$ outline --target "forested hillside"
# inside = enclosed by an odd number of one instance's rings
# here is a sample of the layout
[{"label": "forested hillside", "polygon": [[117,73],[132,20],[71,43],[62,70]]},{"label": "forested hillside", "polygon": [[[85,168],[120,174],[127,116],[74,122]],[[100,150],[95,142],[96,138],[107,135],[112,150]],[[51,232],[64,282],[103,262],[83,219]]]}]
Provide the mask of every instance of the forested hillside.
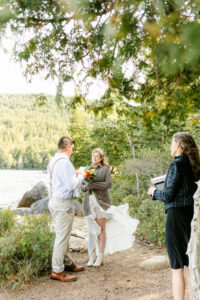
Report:
[{"label": "forested hillside", "polygon": [[112,152],[112,157],[110,162],[116,165],[129,156],[130,149],[125,136],[112,127],[107,130],[104,128],[97,128],[100,126],[92,113],[90,115],[81,107],[71,112],[67,111],[64,107],[60,107],[55,103],[55,99],[51,96],[47,97],[47,101],[46,105],[38,106],[36,95],[0,95],[0,158],[0,168],[15,168],[38,169],[46,169],[49,160],[56,150],[59,137],[63,135],[67,135],[76,140],[76,146],[72,160],[76,166],[85,165],[90,163],[90,154],[92,149],[99,146],[104,147],[107,151],[109,156]]},{"label": "forested hillside", "polygon": [[0,122],[1,126],[0,143],[0,168],[40,168],[46,168],[47,163],[51,155],[55,150],[58,137],[63,134],[68,134],[67,128],[69,125],[69,120],[66,114],[60,111],[50,96],[47,105],[40,107],[34,105],[36,100],[35,96],[31,95],[0,95]]}]

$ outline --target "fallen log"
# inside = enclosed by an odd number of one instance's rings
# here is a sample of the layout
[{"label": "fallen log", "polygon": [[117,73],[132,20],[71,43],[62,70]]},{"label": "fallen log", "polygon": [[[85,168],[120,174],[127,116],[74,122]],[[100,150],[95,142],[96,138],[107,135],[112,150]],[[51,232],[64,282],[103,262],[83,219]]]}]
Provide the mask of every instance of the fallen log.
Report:
[{"label": "fallen log", "polygon": [[75,233],[71,233],[71,236],[83,239],[86,239],[84,237],[80,236],[79,235]]}]

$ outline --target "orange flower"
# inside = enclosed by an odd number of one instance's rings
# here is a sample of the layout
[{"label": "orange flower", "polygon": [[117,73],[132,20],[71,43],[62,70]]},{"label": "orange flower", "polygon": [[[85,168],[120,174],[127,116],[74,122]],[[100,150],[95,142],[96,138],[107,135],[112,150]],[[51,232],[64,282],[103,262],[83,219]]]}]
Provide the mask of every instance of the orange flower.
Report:
[{"label": "orange flower", "polygon": [[86,171],[86,177],[89,179],[93,176],[89,173],[91,172]]},{"label": "orange flower", "polygon": [[93,182],[95,180],[96,176],[95,169],[86,169],[85,172],[85,180],[89,182]]}]

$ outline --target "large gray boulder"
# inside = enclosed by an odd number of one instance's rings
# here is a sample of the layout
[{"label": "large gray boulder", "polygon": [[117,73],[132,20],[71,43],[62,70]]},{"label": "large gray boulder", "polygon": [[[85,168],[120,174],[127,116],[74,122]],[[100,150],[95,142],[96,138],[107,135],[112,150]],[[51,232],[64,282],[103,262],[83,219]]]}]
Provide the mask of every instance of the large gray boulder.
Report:
[{"label": "large gray boulder", "polygon": [[44,182],[40,181],[42,182],[38,182],[31,190],[26,192],[23,196],[21,200],[18,205],[18,208],[23,207],[29,207],[35,202],[41,199],[42,199],[46,198],[49,194],[48,186]]}]

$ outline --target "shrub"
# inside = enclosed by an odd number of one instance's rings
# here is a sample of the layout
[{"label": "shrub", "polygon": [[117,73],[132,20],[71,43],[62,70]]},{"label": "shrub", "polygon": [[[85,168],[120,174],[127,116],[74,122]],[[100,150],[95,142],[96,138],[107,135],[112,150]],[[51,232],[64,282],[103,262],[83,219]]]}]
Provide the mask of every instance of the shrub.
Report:
[{"label": "shrub", "polygon": [[140,195],[146,193],[150,184],[150,178],[159,176],[164,175],[167,171],[169,164],[171,160],[169,149],[170,147],[166,145],[166,149],[161,150],[157,149],[152,150],[150,149],[140,149],[139,156],[136,158],[125,161],[122,168],[122,173],[125,178],[136,178],[137,173],[137,183],[136,179],[132,186],[132,190],[133,190],[132,194],[138,194],[138,190]]},{"label": "shrub", "polygon": [[10,209],[6,210],[1,210],[0,213],[0,237],[2,236],[8,231],[12,228],[15,222],[14,214],[10,211]]},{"label": "shrub", "polygon": [[130,194],[131,195],[126,196],[122,201],[123,204],[128,203],[129,205],[129,212],[131,216],[135,216],[136,217],[138,210],[142,202],[145,198],[144,199],[144,195],[140,196],[138,196]]},{"label": "shrub", "polygon": [[49,226],[49,216],[42,216],[38,217],[34,216],[30,216],[28,217],[24,217],[22,223],[16,222],[12,228],[9,233],[0,238],[0,279],[2,282],[6,280],[12,282],[14,287],[20,286],[26,282],[30,281],[34,277],[49,269],[51,265],[51,258],[54,239],[54,233],[51,232]]},{"label": "shrub", "polygon": [[151,243],[155,243],[161,245],[165,244],[165,228],[166,216],[164,208],[164,206],[161,202],[157,201],[152,201],[151,199],[147,199],[142,202],[138,210],[137,217],[140,221],[137,233],[140,238],[141,239]]},{"label": "shrub", "polygon": [[114,178],[112,188],[109,193],[110,198],[113,205],[120,205],[125,197],[130,196],[128,195],[133,194],[133,185],[134,179],[126,178]]}]

